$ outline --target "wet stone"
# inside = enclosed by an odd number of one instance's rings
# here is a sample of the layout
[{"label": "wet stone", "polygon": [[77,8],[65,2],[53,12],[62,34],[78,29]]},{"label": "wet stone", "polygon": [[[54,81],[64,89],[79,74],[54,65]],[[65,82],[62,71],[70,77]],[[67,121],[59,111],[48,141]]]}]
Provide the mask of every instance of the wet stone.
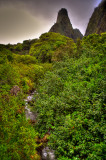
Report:
[{"label": "wet stone", "polygon": [[56,160],[55,157],[54,150],[50,149],[48,148],[50,147],[45,147],[42,151],[42,160]]}]

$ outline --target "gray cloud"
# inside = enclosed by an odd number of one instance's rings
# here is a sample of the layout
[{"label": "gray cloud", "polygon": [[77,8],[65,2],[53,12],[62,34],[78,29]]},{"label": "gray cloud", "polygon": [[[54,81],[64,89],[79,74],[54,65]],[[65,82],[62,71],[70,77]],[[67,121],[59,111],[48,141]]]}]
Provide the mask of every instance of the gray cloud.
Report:
[{"label": "gray cloud", "polygon": [[39,37],[39,35],[43,33],[43,32],[47,32],[56,21],[58,11],[62,8],[67,8],[69,15],[70,20],[74,28],[79,28],[83,34],[84,34],[87,24],[92,13],[95,7],[99,4],[101,0],[1,0],[0,3],[0,43],[16,43],[21,41],[25,39],[29,39]]}]

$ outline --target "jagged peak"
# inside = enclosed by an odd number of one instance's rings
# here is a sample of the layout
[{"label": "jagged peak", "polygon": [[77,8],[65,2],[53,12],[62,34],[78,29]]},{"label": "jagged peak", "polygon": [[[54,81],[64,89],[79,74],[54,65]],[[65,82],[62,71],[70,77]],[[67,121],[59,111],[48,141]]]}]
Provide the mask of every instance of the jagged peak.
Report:
[{"label": "jagged peak", "polygon": [[66,17],[69,21],[68,13],[67,9],[63,8],[61,8],[58,13],[57,19],[57,23],[59,23],[65,18],[66,20]]},{"label": "jagged peak", "polygon": [[64,15],[68,16],[68,12],[66,8],[61,8],[58,13],[58,15]]}]

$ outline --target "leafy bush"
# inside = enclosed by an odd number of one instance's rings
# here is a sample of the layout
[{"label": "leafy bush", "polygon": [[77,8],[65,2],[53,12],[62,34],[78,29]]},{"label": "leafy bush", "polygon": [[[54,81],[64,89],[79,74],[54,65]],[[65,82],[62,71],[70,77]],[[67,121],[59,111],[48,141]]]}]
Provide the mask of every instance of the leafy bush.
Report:
[{"label": "leafy bush", "polygon": [[[25,159],[30,160],[32,159],[37,160],[41,159],[37,152],[37,149],[39,146],[36,141],[38,136],[38,134],[33,127],[26,119],[25,114],[25,104],[24,99],[26,95],[25,94],[35,89],[36,84],[38,83],[39,79],[43,77],[45,72],[52,67],[48,64],[40,65],[36,65],[35,62],[36,58],[29,55],[25,56],[17,55],[14,54],[9,51],[3,46],[4,48],[1,47],[0,53],[0,159],[3,160],[20,160]],[[16,85],[17,85],[19,86],[21,91],[15,96],[10,94],[11,89]]]},{"label": "leafy bush", "polygon": [[76,53],[74,52],[75,46],[75,44],[72,39],[69,38],[61,35],[57,33],[51,33],[53,32],[49,33],[51,32],[47,33],[46,33],[40,36],[40,38],[37,42],[32,45],[30,50],[29,54],[35,56],[38,61],[43,62],[59,61],[63,60],[67,57],[74,56],[72,55]]},{"label": "leafy bush", "polygon": [[102,33],[101,34],[101,35],[96,34],[92,34],[86,37],[86,35],[83,39],[83,44],[86,44],[84,46],[90,47],[93,51],[95,50],[99,50],[99,52],[105,53],[106,51],[106,32]]},{"label": "leafy bush", "polygon": [[8,63],[2,64],[0,66],[0,82],[1,86],[0,84],[1,87],[0,88],[4,88],[3,87],[5,84],[10,86],[11,87],[14,85],[19,83],[19,75],[13,67],[11,63],[7,62]]},{"label": "leafy bush", "polygon": [[6,59],[11,62],[12,62],[14,57],[13,58],[13,53],[9,50],[5,48],[2,49],[1,47],[0,52],[0,64],[4,63],[6,60]]},{"label": "leafy bush", "polygon": [[[104,60],[106,48],[106,32],[100,35],[94,34],[84,37],[82,41],[78,40],[76,45],[72,40],[57,33],[46,33],[41,36],[39,40],[35,40],[30,50],[30,55],[15,55],[10,51],[16,47],[15,50],[19,54],[22,52],[22,47],[24,46],[27,50],[29,46],[29,41],[25,41],[24,45],[20,44],[16,46],[8,45],[0,45],[0,118],[0,158],[3,160],[19,160],[23,159],[30,160],[30,159],[39,160],[40,158],[36,150],[41,146],[35,142],[39,139],[38,136],[43,137],[46,133],[50,133],[48,145],[54,149],[58,160],[78,160],[82,159],[93,160],[101,160],[106,159],[105,152],[106,152],[105,141],[105,89],[105,77],[104,73],[105,69],[105,60]],[[25,103],[23,100],[25,98],[25,94],[35,89],[38,86],[37,94],[35,95],[36,99],[34,110],[38,113],[37,122],[34,127],[26,120],[24,111]],[[22,91],[16,96],[10,95],[10,90],[14,85],[18,85]],[[39,62],[47,62],[45,63],[37,63]],[[47,63],[52,62],[54,63]]]},{"label": "leafy bush", "polygon": [[36,64],[37,61],[35,57],[34,56],[26,55],[18,55],[14,54],[14,59],[17,63],[30,64]]},{"label": "leafy bush", "polygon": [[[35,110],[38,112],[38,122],[35,127],[41,135],[41,137],[48,132],[50,132],[49,143],[50,147],[54,149],[56,154],[57,158],[62,159],[86,159],[90,160],[96,159],[101,160],[105,159],[105,128],[105,90],[104,86],[105,82],[104,67],[105,62],[104,57],[104,53],[105,47],[104,42],[104,34],[95,36],[95,34],[89,36],[82,40],[81,44],[83,53],[78,57],[70,58],[63,62],[58,62],[54,63],[53,67],[53,71],[47,72],[43,81],[42,80],[38,89],[38,94],[36,98]],[[103,41],[102,47],[101,49],[100,45]],[[88,38],[88,43],[86,42]]]},{"label": "leafy bush", "polygon": [[11,159],[17,160],[20,159],[26,159],[30,160],[31,159],[31,155],[33,155],[34,159],[38,160],[37,159],[34,155],[36,154],[37,155],[36,149],[38,146],[36,143],[37,132],[35,132],[35,131],[31,125],[29,125],[29,124],[25,117],[24,112],[24,103],[22,99],[22,95],[18,95],[17,97],[13,96],[11,96],[8,94],[3,93],[1,94],[0,95],[0,102],[1,106],[0,113],[0,130],[1,128],[0,135],[0,159],[4,160]]}]

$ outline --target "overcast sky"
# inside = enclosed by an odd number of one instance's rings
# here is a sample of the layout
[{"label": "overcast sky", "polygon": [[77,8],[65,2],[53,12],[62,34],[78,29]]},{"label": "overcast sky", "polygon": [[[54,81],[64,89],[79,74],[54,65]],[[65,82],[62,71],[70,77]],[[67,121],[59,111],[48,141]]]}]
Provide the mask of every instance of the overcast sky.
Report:
[{"label": "overcast sky", "polygon": [[61,8],[65,8],[68,10],[68,14],[71,22],[73,26],[73,28],[79,28],[83,35],[87,26],[87,24],[93,12],[95,7],[97,7],[101,0],[0,0],[0,43],[4,44],[8,44],[9,43],[14,44],[20,42],[24,40],[38,38],[42,33],[47,32],[49,31],[51,27],[56,21],[58,12]]}]

